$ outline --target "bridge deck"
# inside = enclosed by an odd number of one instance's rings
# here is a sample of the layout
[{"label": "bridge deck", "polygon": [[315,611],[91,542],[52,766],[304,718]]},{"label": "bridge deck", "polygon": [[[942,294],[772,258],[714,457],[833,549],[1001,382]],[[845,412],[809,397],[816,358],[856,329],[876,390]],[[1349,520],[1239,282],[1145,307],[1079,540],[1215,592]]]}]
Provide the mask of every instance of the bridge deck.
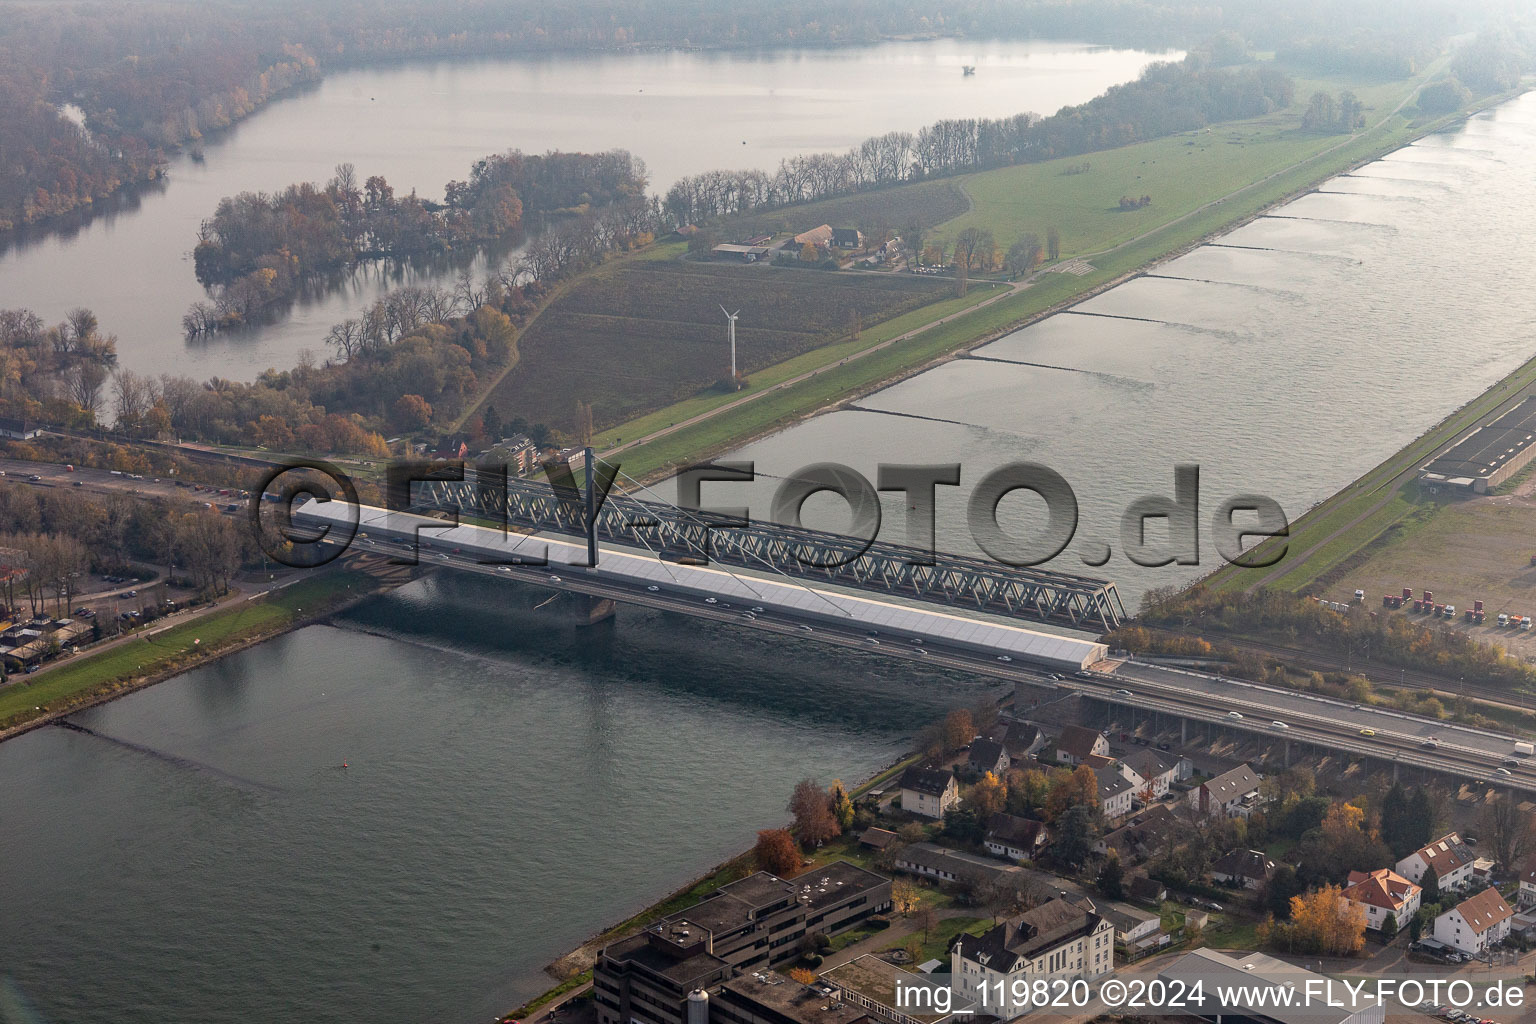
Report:
[{"label": "bridge deck", "polygon": [[[597,568],[586,567],[586,545],[548,537],[511,533],[469,525],[449,527],[441,520],[365,506],[358,509],[357,530],[372,539],[383,538],[419,546],[422,560],[441,563],[545,565],[560,584],[578,587],[583,578],[609,585],[619,583],[645,592],[651,588],[698,598],[702,608],[709,599],[743,610],[758,609],[803,621],[943,644],[955,648],[1014,659],[1058,670],[1080,670],[1106,657],[1108,649],[1100,643],[922,608],[889,603],[798,582],[734,573],[719,568],[673,564],[651,554],[604,546]],[[298,525],[327,525],[344,537],[352,528],[351,507],[339,502],[307,502],[294,512]]]}]

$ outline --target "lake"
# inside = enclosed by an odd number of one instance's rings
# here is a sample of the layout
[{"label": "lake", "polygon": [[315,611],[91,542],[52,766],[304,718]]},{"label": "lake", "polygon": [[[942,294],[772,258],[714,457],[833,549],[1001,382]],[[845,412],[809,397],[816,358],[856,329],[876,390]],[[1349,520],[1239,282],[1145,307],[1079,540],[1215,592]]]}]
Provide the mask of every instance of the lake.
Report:
[{"label": "lake", "polygon": [[280,100],[206,145],[202,164],[183,154],[172,161],[164,189],[146,189],[121,209],[89,220],[77,230],[0,241],[0,307],[28,307],[53,323],[78,305],[94,309],[106,331],[117,334],[121,365],[136,371],[251,380],[266,368],[291,368],[305,349],[321,359],[327,330],[403,283],[451,284],[463,268],[366,267],[335,287],[306,295],[277,323],[188,342],[179,323],[188,306],[205,297],[190,260],[200,226],[222,197],[245,191],[277,191],[294,182],[328,180],[337,164],[351,161],[361,177],[382,173],[397,190],[440,198],[446,181],[467,179],[475,159],[517,147],[526,151],[628,149],[645,160],[657,192],[683,175],[718,168],[775,168],[786,156],[848,147],[875,133],[919,127],[945,117],[1000,117],[1027,111],[1051,113],[1134,77],[1159,54],[1058,41],[968,42],[942,40],[807,50],[684,52],[411,63],[341,72],[290,98]]}]

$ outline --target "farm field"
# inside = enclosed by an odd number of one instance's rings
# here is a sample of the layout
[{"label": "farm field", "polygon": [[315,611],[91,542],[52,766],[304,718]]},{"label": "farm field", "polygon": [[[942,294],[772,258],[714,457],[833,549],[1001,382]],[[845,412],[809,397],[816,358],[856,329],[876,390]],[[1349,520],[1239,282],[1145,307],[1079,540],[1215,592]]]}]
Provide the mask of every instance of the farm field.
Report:
[{"label": "farm field", "polygon": [[488,397],[500,414],[571,430],[577,400],[591,405],[599,428],[696,395],[729,374],[729,348],[721,305],[742,312],[737,327],[738,367],[746,375],[849,336],[855,313],[864,329],[942,298],[954,288],[951,282],[907,275],[880,275],[684,261],[635,259],[616,264],[581,279],[539,316],[519,342],[520,361]]},{"label": "farm field", "polygon": [[964,214],[971,203],[955,177],[917,183],[876,191],[836,197],[796,206],[748,213],[725,219],[716,233],[722,238],[787,232],[798,233],[825,223],[838,227],[855,227],[866,230],[880,222],[899,234],[905,225],[916,222],[926,227],[932,227]]}]

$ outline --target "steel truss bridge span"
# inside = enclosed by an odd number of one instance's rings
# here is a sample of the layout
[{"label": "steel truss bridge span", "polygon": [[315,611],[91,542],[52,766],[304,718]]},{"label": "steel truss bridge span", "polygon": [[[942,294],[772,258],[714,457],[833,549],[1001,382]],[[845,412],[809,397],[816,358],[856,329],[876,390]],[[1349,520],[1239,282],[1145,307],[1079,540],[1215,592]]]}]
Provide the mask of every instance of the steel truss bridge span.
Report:
[{"label": "steel truss bridge span", "polygon": [[[1109,632],[1127,618],[1113,581],[1032,568],[1017,568],[976,557],[940,552],[933,555],[918,548],[756,520],[745,526],[731,518],[611,493],[596,514],[597,539],[656,552],[668,560],[711,562],[1016,618]],[[417,480],[412,483],[410,511],[441,511],[530,531],[588,536],[585,500],[575,487],[508,479],[503,473],[481,474],[470,471],[465,481]]]}]

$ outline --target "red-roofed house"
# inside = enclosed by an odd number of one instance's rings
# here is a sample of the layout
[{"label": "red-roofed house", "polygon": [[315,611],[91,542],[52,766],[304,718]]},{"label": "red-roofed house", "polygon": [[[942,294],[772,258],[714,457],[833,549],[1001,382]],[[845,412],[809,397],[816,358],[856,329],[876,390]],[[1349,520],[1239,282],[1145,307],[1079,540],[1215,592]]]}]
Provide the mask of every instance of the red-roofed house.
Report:
[{"label": "red-roofed house", "polygon": [[1470,897],[1435,919],[1434,938],[1443,944],[1470,954],[1484,953],[1490,946],[1507,938],[1514,913],[1496,889],[1488,888]]},{"label": "red-roofed house", "polygon": [[1458,833],[1451,832],[1435,840],[1401,860],[1394,866],[1397,873],[1422,886],[1425,873],[1430,866],[1434,868],[1439,891],[1443,891],[1464,887],[1471,879],[1475,858],[1463,843]]},{"label": "red-roofed house", "polygon": [[1380,869],[1369,872],[1350,871],[1347,884],[1342,894],[1346,901],[1360,906],[1364,912],[1367,928],[1380,931],[1388,915],[1392,916],[1399,932],[1419,910],[1422,892],[1421,888],[1390,869]]}]

